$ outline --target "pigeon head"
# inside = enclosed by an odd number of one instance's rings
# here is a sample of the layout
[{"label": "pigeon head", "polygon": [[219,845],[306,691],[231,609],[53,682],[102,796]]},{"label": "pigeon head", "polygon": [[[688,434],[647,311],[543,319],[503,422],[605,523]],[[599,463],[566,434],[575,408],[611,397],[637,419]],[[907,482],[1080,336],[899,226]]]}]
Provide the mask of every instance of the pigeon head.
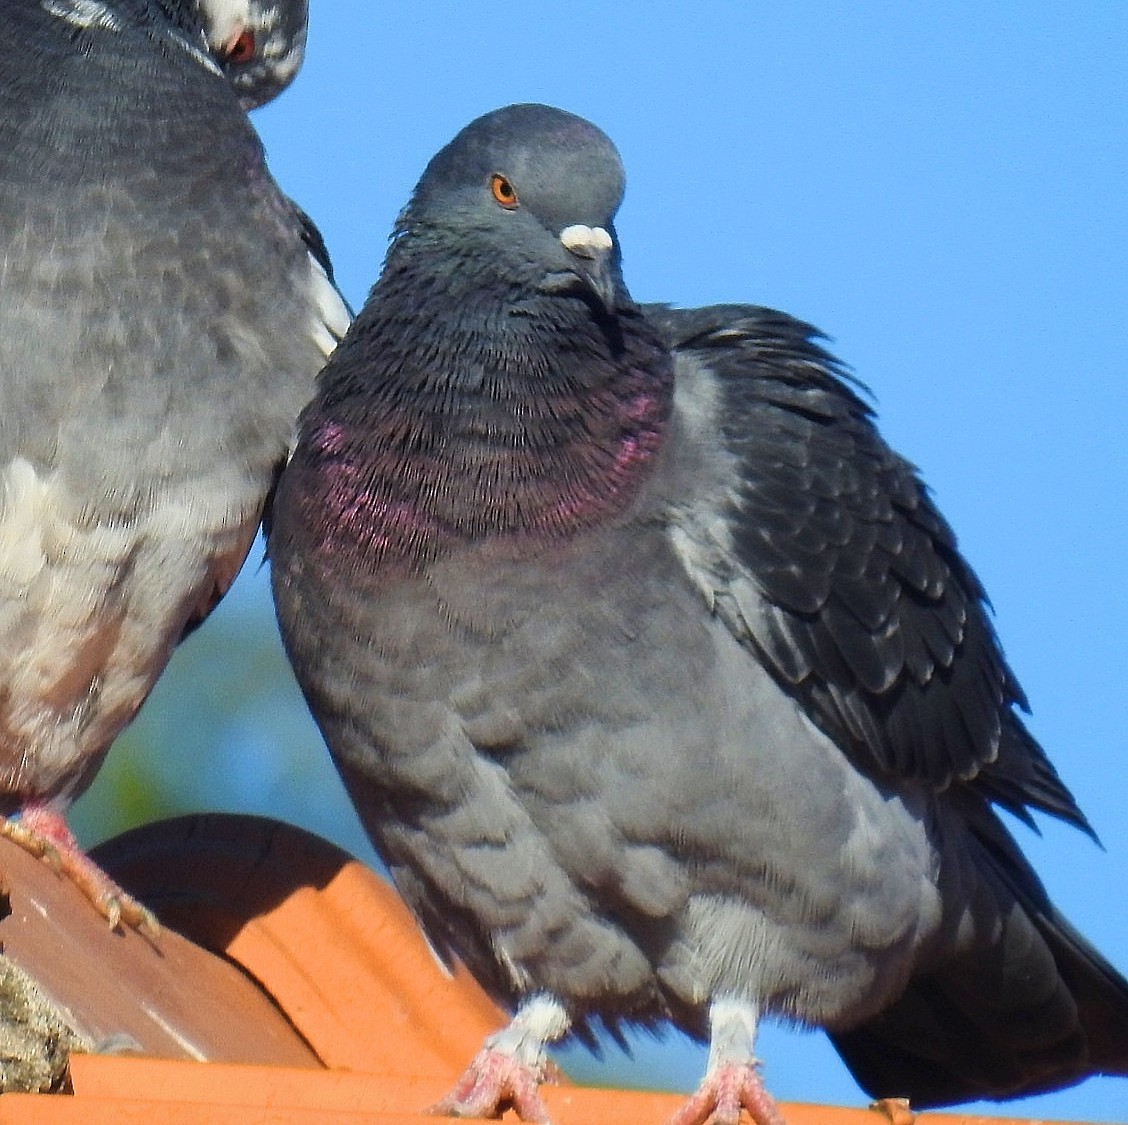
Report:
[{"label": "pigeon head", "polygon": [[578,116],[542,104],[512,105],[482,116],[465,128],[431,160],[398,224],[393,249],[414,242],[440,246],[445,254],[460,254],[510,284],[543,292],[587,295],[608,311],[626,297],[613,221],[624,191],[624,171],[616,148],[602,131]]},{"label": "pigeon head", "polygon": [[308,0],[195,0],[209,50],[237,94],[244,111],[256,108],[273,99],[290,84],[300,67],[304,57],[308,17]]},{"label": "pigeon head", "polygon": [[625,187],[620,157],[604,133],[577,116],[541,105],[513,105],[475,120],[431,160],[397,223],[383,272],[348,334],[319,376],[317,394],[302,416],[302,441],[284,481],[285,506],[300,506],[309,520],[287,523],[274,542],[303,537],[327,558],[348,558],[365,570],[410,573],[471,542],[503,539],[506,551],[540,550],[544,543],[595,528],[627,509],[650,475],[663,441],[673,393],[672,358],[625,289],[613,221]]}]

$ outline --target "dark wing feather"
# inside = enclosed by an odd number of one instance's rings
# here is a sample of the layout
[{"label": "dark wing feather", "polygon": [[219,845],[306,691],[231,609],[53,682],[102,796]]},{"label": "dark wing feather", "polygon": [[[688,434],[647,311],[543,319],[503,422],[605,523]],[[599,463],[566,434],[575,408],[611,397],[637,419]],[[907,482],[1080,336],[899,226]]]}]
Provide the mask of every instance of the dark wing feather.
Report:
[{"label": "dark wing feather", "polygon": [[969,794],[963,794],[964,845],[971,848],[987,894],[997,903],[997,924],[987,945],[976,944],[913,979],[902,996],[879,1015],[856,1028],[831,1033],[832,1041],[863,1088],[874,1097],[905,1096],[919,1109],[983,1098],[997,1099],[1040,1093],[1073,1084],[1094,1073],[1128,1075],[1128,982],[1055,910],[1032,869],[998,819]]},{"label": "dark wing feather", "polygon": [[[330,282],[336,283],[333,267],[327,245],[321,232],[307,212],[292,199],[287,199],[288,203],[299,228],[301,239],[316,262],[321,266]],[[350,315],[355,315],[350,307]]]},{"label": "dark wing feather", "polygon": [[722,441],[738,470],[725,515],[732,549],[723,569],[748,579],[759,595],[754,613],[724,609],[726,589],[715,590],[719,612],[858,767],[872,774],[921,782],[940,789],[961,781],[1029,822],[1032,807],[1060,817],[1093,834],[1084,815],[1016,713],[1026,700],[1006,662],[988,615],[988,598],[914,468],[882,441],[859,383],[818,343],[819,334],[809,326],[771,309],[734,305],[685,310],[649,305],[644,310],[674,353],[689,354],[713,374],[719,395]]}]

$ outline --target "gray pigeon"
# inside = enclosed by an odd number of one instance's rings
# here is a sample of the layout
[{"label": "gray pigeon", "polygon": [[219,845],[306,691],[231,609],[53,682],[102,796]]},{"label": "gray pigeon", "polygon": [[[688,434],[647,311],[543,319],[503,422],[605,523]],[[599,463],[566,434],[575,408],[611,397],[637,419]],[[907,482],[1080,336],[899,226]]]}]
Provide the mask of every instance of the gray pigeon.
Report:
[{"label": "gray pigeon", "polygon": [[760,1082],[752,1042],[766,1014],[827,1028],[861,1084],[874,1096],[907,1096],[921,1106],[1047,1091],[1101,1072],[1128,1075],[1128,984],[1057,912],[993,808],[1046,812],[1092,830],[1016,711],[1025,704],[984,610],[984,592],[912,467],[885,446],[851,380],[804,323],[756,306],[640,310],[625,290],[614,223],[624,172],[611,141],[584,120],[549,107],[519,104],[474,121],[432,160],[397,225],[385,267],[368,303],[323,372],[274,502],[269,543],[278,616],[296,673],[366,829],[435,947],[457,957],[517,1015],[486,1046],[440,1109],[456,1115],[488,1115],[512,1104],[526,1121],[547,1120],[538,1092],[546,1044],[569,1031],[666,1021],[711,1042],[707,1074],[674,1123],[735,1125],[744,1106],[759,1125],[783,1120]]},{"label": "gray pigeon", "polygon": [[[207,615],[236,575],[252,541],[266,497],[292,439],[296,416],[348,318],[308,221],[279,191],[265,167],[261,145],[208,43],[194,3],[139,0],[0,0],[0,668],[0,799],[0,831],[59,863],[111,919],[143,924],[151,920],[82,855],[65,825],[63,809],[89,784],[115,736],[136,713],[180,638]],[[287,76],[253,78],[259,101]]]}]

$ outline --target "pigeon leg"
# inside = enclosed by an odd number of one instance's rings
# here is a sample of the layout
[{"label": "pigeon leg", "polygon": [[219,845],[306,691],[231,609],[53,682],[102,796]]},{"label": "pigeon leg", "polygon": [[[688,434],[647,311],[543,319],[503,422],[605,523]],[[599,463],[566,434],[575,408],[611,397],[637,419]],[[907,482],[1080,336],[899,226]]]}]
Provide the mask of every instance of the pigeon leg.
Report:
[{"label": "pigeon leg", "polygon": [[450,1093],[428,1110],[432,1114],[466,1118],[498,1118],[511,1106],[522,1121],[548,1125],[549,1117],[538,1091],[543,1082],[552,1080],[552,1065],[545,1055],[544,1046],[561,1038],[569,1028],[570,1020],[562,1005],[550,996],[538,995],[524,1002],[509,1025],[489,1038]]},{"label": "pigeon leg", "polygon": [[686,1103],[669,1121],[671,1125],[739,1125],[742,1110],[747,1110],[754,1125],[786,1125],[774,1101],[764,1088],[752,1050],[758,1015],[757,1007],[751,1002],[733,999],[722,999],[713,1002],[710,1009],[710,1052],[706,1074],[697,1090]]},{"label": "pigeon leg", "polygon": [[154,914],[122,889],[83,852],[60,812],[43,804],[31,803],[22,807],[18,819],[0,818],[0,834],[47,863],[75,884],[114,929],[122,922],[150,936],[158,936],[161,927]]}]

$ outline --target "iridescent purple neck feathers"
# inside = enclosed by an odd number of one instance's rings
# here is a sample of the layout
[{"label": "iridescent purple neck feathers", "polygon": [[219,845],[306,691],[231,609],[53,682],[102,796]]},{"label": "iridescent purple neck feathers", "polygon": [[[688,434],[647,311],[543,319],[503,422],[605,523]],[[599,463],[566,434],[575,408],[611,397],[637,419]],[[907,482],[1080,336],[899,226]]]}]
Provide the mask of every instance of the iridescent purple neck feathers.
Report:
[{"label": "iridescent purple neck feathers", "polygon": [[300,451],[288,475],[288,487],[298,489],[307,530],[329,554],[351,554],[366,568],[410,571],[468,542],[503,538],[518,552],[579,533],[620,515],[637,495],[663,442],[672,396],[672,360],[632,304],[614,316],[598,315],[582,298],[539,295],[514,300],[491,292],[492,286],[457,293],[432,290],[389,269],[357,325],[324,374],[318,397],[305,414]]}]

